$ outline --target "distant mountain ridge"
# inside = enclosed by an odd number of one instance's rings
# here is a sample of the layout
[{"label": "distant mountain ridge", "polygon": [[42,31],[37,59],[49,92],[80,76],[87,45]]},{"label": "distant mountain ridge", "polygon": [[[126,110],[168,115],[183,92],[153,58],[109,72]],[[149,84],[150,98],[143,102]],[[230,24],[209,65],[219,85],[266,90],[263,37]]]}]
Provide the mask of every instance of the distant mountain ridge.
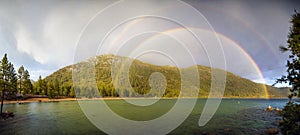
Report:
[{"label": "distant mountain ridge", "polygon": [[[139,95],[129,90],[125,87],[116,89],[115,88],[112,82],[111,73],[111,68],[113,60],[117,60],[122,63],[128,60],[132,60],[132,64],[129,71],[129,78],[131,87],[139,94],[147,94],[151,96],[161,95],[165,97],[177,97],[181,89],[181,82],[179,69],[177,67],[167,66],[160,66],[154,65],[137,60],[126,57],[121,56],[109,55],[103,55],[88,59],[87,61],[80,62],[74,65],[67,66],[53,73],[45,78],[44,80],[48,82],[57,82],[62,89],[67,88],[74,90],[72,76],[73,66],[77,67],[76,69],[84,75],[85,70],[87,65],[92,62],[95,66],[95,71],[94,69],[95,77],[88,77],[92,79],[95,78],[98,87],[89,86],[90,80],[88,79],[80,79],[77,88],[77,97],[89,95],[88,97],[98,97],[97,92],[98,90],[102,97],[117,97],[121,93],[126,96],[131,97],[135,97]],[[244,78],[238,76],[232,73],[222,70],[216,69],[227,73],[225,90],[224,97],[257,98],[265,98],[266,96],[264,84],[260,84]],[[198,97],[206,97],[209,95],[211,83],[211,68],[206,66],[196,65],[199,74],[200,80],[200,88]],[[165,76],[167,84],[165,92],[150,93],[151,88],[148,81],[150,76],[153,72],[157,72],[161,73]],[[288,93],[287,88],[278,88],[266,85],[269,94],[268,96],[272,98],[281,97],[287,97]],[[124,82],[120,79],[120,83]],[[198,96],[196,95],[189,95],[192,96]],[[188,68],[182,70],[188,69]],[[124,81],[125,84],[125,78]]]}]

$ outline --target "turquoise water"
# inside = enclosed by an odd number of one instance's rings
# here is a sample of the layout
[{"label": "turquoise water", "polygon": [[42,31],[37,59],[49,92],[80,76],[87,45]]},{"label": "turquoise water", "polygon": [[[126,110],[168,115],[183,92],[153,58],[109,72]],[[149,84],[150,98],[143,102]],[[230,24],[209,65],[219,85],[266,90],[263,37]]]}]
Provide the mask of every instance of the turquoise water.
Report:
[{"label": "turquoise water", "polygon": [[[14,111],[16,115],[14,118],[6,120],[0,120],[0,135],[7,134],[105,134],[94,126],[85,116],[81,110],[77,101],[67,101],[65,102],[33,103],[23,104],[12,104],[4,105],[4,110]],[[286,103],[288,99],[273,99],[269,100],[261,99],[223,99],[214,117],[203,127],[198,127],[198,122],[204,105],[206,101],[205,99],[198,99],[194,109],[189,116],[177,129],[173,130],[170,134],[195,134],[207,132],[209,133],[214,131],[226,129],[231,130],[231,134],[250,133],[263,127],[267,127],[269,123],[263,120],[249,120],[245,121],[242,117],[237,117],[237,113],[243,110],[254,107],[259,108],[264,108],[269,105],[282,108]],[[112,110],[119,115],[125,118],[139,121],[152,120],[166,113],[170,109],[171,109],[176,101],[175,99],[164,99],[153,105],[146,107],[140,107],[131,105],[121,100],[109,100],[105,101]],[[152,100],[150,99],[140,99],[143,100]],[[92,103],[97,101],[88,101]],[[139,98],[134,100],[140,100]],[[187,98],[187,103],[189,102]]]}]

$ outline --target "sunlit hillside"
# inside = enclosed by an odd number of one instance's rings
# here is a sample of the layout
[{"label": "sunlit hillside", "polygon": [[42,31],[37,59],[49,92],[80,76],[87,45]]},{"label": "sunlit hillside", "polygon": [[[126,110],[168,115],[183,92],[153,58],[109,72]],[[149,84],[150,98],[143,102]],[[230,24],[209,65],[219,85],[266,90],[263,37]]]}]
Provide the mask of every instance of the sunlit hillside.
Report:
[{"label": "sunlit hillside", "polygon": [[[86,70],[88,65],[93,64],[95,65],[94,72],[95,77],[88,77],[89,79],[83,79],[79,80],[79,84],[77,90],[79,90],[82,96],[87,95],[91,97],[99,97],[96,91],[100,92],[101,96],[106,97],[118,97],[121,92],[122,96],[133,97],[138,96],[137,92],[142,95],[146,94],[151,97],[159,96],[170,97],[178,97],[181,87],[181,83],[189,83],[194,84],[193,82],[198,80],[189,80],[190,82],[181,82],[180,74],[180,70],[183,72],[187,70],[192,70],[193,67],[189,67],[184,69],[179,69],[177,67],[167,66],[158,66],[142,62],[142,61],[132,59],[125,57],[110,55],[102,55],[74,65],[81,75],[91,74]],[[227,97],[244,97],[265,98],[266,94],[264,85],[253,82],[252,81],[238,76],[232,73],[217,69],[216,70],[227,73],[226,82],[226,86],[224,96]],[[136,93],[129,90],[125,87],[121,86],[127,86],[125,77],[127,76],[122,70],[118,75],[122,74],[124,80],[120,80],[118,89],[115,89],[112,80],[111,72],[112,68],[112,63],[118,61],[120,63],[128,61],[128,60],[133,62],[129,68],[129,79],[131,87],[136,91]],[[73,67],[70,65],[57,71],[45,78],[46,81],[51,82],[57,81],[62,89],[71,89],[68,91],[74,90],[72,76]],[[207,97],[210,91],[211,85],[211,68],[205,66],[197,65],[197,67],[200,79],[200,90],[198,95],[195,95],[187,93],[187,96]],[[162,73],[166,79],[166,88],[165,92],[161,91],[154,92],[150,92],[151,86],[150,88],[149,81],[150,75],[155,72]],[[287,89],[281,89],[269,86],[266,86],[269,92],[269,97],[287,97]],[[91,79],[95,79],[97,83],[97,87],[89,85],[92,80]],[[158,83],[164,80],[158,80],[157,83]],[[115,69],[121,68],[120,66]]]}]

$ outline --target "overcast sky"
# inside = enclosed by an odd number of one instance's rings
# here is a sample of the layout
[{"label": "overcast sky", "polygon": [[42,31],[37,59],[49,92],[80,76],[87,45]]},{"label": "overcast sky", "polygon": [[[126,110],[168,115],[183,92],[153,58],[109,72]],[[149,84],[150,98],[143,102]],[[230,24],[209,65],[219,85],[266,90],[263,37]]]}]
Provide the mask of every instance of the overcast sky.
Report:
[{"label": "overcast sky", "polygon": [[[78,51],[77,42],[80,42],[84,33],[89,27],[93,28],[92,24],[93,20],[102,19],[103,24],[99,23],[94,28],[100,31],[102,35],[109,35],[103,45],[104,51],[96,53],[91,53],[92,55],[108,53],[122,54],[122,51],[116,53],[116,50],[121,50],[125,47],[125,52],[134,49],[136,56],[132,56],[154,64],[165,65],[172,65],[171,61],[160,57],[155,58],[154,54],[146,53],[141,57],[137,55],[148,49],[166,50],[166,53],[176,53],[178,57],[186,54],[180,52],[182,49],[180,44],[176,45],[179,41],[194,43],[192,37],[189,37],[182,28],[173,23],[160,19],[151,18],[149,19],[141,18],[129,21],[121,24],[113,31],[103,30],[111,27],[105,25],[105,21],[112,24],[124,21],[126,17],[135,17],[132,15],[147,15],[151,13],[169,18],[178,18],[182,24],[187,24],[193,31],[197,35],[203,37],[202,41],[207,42],[201,46],[208,47],[215,43],[216,39],[212,38],[216,34],[222,44],[227,63],[226,69],[229,71],[257,82],[264,82],[258,74],[260,69],[266,83],[271,84],[286,71],[284,66],[287,58],[287,54],[282,54],[278,49],[278,45],[286,45],[287,36],[290,25],[289,21],[294,9],[300,9],[300,3],[292,0],[273,1],[247,0],[192,0],[184,1],[189,5],[172,4],[173,2],[146,1],[124,2],[120,2],[113,5],[114,1],[95,0],[83,1],[71,0],[67,1],[45,0],[41,1],[35,0],[2,0],[0,4],[0,54],[2,58],[4,53],[8,53],[9,59],[17,68],[22,64],[29,70],[32,79],[36,80],[39,75],[46,76],[63,67],[74,63],[74,56]],[[187,47],[195,58],[197,64],[209,65],[208,57],[204,50],[187,45]],[[205,19],[195,15],[193,8],[200,12]],[[202,21],[206,19],[208,24],[196,24],[195,22]],[[131,45],[141,43],[141,39],[143,47],[129,46]],[[182,62],[182,66],[188,66],[192,64]],[[139,33],[138,36],[131,36],[135,33]],[[174,35],[181,38],[171,38]],[[217,51],[212,56],[219,55]],[[145,11],[134,14],[141,10]],[[172,29],[178,29],[169,32]]]}]

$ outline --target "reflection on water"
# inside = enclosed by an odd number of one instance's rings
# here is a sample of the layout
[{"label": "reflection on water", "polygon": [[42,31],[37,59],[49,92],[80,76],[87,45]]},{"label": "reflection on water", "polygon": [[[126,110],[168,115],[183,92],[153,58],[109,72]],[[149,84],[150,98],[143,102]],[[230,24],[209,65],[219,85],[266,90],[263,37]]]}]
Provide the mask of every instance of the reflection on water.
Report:
[{"label": "reflection on water", "polygon": [[[4,110],[8,110],[16,113],[14,118],[6,120],[0,120],[0,135],[7,134],[105,134],[88,121],[76,101],[69,101],[67,102],[55,102],[43,103],[13,104],[4,105]],[[206,99],[199,99],[194,110],[185,122],[170,134],[195,133],[195,130],[210,131],[213,129],[233,128],[243,125],[247,126],[246,121],[239,120],[238,117],[233,117],[236,113],[242,110],[253,107],[264,108],[269,105],[282,108],[286,103],[288,99],[274,99],[270,100],[258,99],[223,99],[223,100],[218,110],[212,120],[204,127],[198,127],[198,121],[204,104],[205,104]],[[111,107],[110,108],[123,117],[135,120],[142,120],[153,119],[166,112],[164,106],[169,109],[174,103],[175,99],[171,99],[167,100],[164,100],[155,105],[149,107],[142,110],[140,108],[129,105],[120,100],[111,100],[105,102]],[[256,126],[259,121],[255,120],[251,123]],[[140,113],[134,113],[135,108]],[[260,127],[251,127],[255,129]],[[161,109],[163,113],[159,113]],[[260,126],[266,126],[265,124]]]},{"label": "reflection on water", "polygon": [[38,134],[76,134],[99,133],[99,130],[96,128],[89,122],[81,111],[76,101],[71,102],[62,102],[40,103],[31,103],[19,105],[20,104],[15,104],[5,105],[5,110],[9,110],[16,113],[15,118],[4,121],[1,121],[0,126],[1,134],[33,134],[31,133]]}]

